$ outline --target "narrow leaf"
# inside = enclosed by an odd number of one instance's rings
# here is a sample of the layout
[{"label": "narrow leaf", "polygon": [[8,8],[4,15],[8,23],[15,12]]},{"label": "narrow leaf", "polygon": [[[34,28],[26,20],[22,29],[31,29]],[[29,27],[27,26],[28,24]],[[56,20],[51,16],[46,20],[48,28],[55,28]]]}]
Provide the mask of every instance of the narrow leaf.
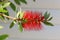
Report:
[{"label": "narrow leaf", "polygon": [[50,16],[50,13],[47,14],[47,20]]},{"label": "narrow leaf", "polygon": [[44,15],[45,19],[47,19],[47,10]]},{"label": "narrow leaf", "polygon": [[21,33],[23,30],[22,24],[18,22],[18,26]]},{"label": "narrow leaf", "polygon": [[53,17],[51,17],[47,20],[49,21],[52,20]]},{"label": "narrow leaf", "polygon": [[[9,12],[5,13],[5,15],[9,16],[9,13],[7,13]],[[9,11],[5,8],[3,9]]]},{"label": "narrow leaf", "polygon": [[27,1],[25,0],[21,0],[19,1],[25,4],[27,4]]},{"label": "narrow leaf", "polygon": [[20,15],[21,20],[22,19],[24,14],[24,12],[21,12]]},{"label": "narrow leaf", "polygon": [[0,8],[0,12],[5,13],[9,12],[8,11],[2,8]]},{"label": "narrow leaf", "polygon": [[17,12],[17,16],[15,17],[22,19],[24,14],[24,12],[20,10],[20,11]]},{"label": "narrow leaf", "polygon": [[10,28],[12,28],[14,25],[14,21],[10,24]]},{"label": "narrow leaf", "polygon": [[18,11],[16,17],[19,18],[20,16],[21,11]]},{"label": "narrow leaf", "polygon": [[47,10],[44,15],[46,21],[50,16],[50,13],[47,13]]},{"label": "narrow leaf", "polygon": [[43,22],[44,24],[50,26],[54,26],[52,23],[48,22]]},{"label": "narrow leaf", "polygon": [[2,34],[4,35],[0,35],[0,40],[4,40],[9,36],[6,34]]},{"label": "narrow leaf", "polygon": [[16,11],[16,7],[11,1],[10,6],[14,11]]},{"label": "narrow leaf", "polygon": [[18,0],[14,0],[16,4],[20,5],[20,1]]},{"label": "narrow leaf", "polygon": [[6,2],[8,3],[4,3],[2,6],[2,8],[4,8],[10,5],[10,2]]},{"label": "narrow leaf", "polygon": [[[8,16],[9,16],[9,12],[8,12],[6,13],[4,14]],[[5,7],[4,9],[8,11]],[[10,19],[8,18],[7,18],[8,20]]]}]

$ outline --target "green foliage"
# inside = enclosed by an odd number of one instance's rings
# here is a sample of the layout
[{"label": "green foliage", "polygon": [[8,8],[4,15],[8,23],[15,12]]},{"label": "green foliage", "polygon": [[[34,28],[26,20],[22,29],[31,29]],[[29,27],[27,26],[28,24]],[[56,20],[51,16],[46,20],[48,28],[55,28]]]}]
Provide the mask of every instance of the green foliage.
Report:
[{"label": "green foliage", "polygon": [[49,13],[46,11],[44,15],[45,20],[43,22],[45,25],[54,26],[51,22],[48,21],[51,21],[53,17],[50,17],[50,13]]},{"label": "green foliage", "polygon": [[6,2],[1,4],[0,5],[0,13],[2,9],[3,12],[3,9],[10,5],[10,2]]},{"label": "green foliage", "polygon": [[9,16],[8,10],[5,8],[3,9],[8,11],[5,13],[4,14],[8,16]]},{"label": "green foliage", "polygon": [[[21,8],[19,12],[18,10],[16,17],[22,19],[23,15],[23,11],[22,13]],[[23,31],[22,22],[23,21],[18,21],[18,27],[21,33]]]},{"label": "green foliage", "polygon": [[0,4],[3,4],[9,1],[10,0],[0,0]]},{"label": "green foliage", "polygon": [[[8,16],[9,16],[9,12],[5,12],[7,13],[3,13]],[[8,11],[5,7],[4,9]],[[5,18],[8,20],[9,20],[9,18]]]},{"label": "green foliage", "polygon": [[22,23],[20,22],[18,22],[18,27],[21,33],[23,30]]},{"label": "green foliage", "polygon": [[46,11],[44,15],[46,21],[50,16],[50,13],[49,13]]},{"label": "green foliage", "polygon": [[10,6],[14,11],[16,11],[16,7],[11,1]]},{"label": "green foliage", "polygon": [[[5,8],[10,5],[10,2],[5,2],[7,3],[0,4],[1,5],[0,7],[0,11],[1,15],[2,13],[8,16],[9,16],[8,10]],[[5,18],[6,17],[0,16],[0,19],[4,20]],[[7,19],[8,19],[8,18],[7,17]]]},{"label": "green foliage", "polygon": [[50,13],[49,13],[46,11],[44,15],[45,21],[49,21],[54,17],[50,17]]},{"label": "green foliage", "polygon": [[5,8],[10,5],[10,2],[7,2],[3,4],[2,7],[3,8]]},{"label": "green foliage", "polygon": [[27,1],[25,0],[14,0],[16,4],[20,5],[22,3],[27,4]]},{"label": "green foliage", "polygon": [[4,35],[0,35],[0,40],[4,40],[9,36],[6,34],[2,34]]},{"label": "green foliage", "polygon": [[8,28],[12,28],[14,25],[15,24],[14,21],[10,24],[10,27]]},{"label": "green foliage", "polygon": [[51,23],[46,21],[42,23],[45,23],[43,24],[50,26],[55,26]]},{"label": "green foliage", "polygon": [[20,5],[20,0],[14,0],[16,4]]},{"label": "green foliage", "polygon": [[51,17],[47,20],[49,21],[52,20],[53,17]]},{"label": "green foliage", "polygon": [[[14,0],[15,3],[19,5],[22,3],[27,4],[27,1],[25,0]],[[11,1],[10,6],[14,11],[16,11],[16,7]]]},{"label": "green foliage", "polygon": [[0,7],[0,13],[7,13],[8,11]]},{"label": "green foliage", "polygon": [[25,4],[27,4],[27,1],[25,0],[21,0],[19,1]]},{"label": "green foliage", "polygon": [[[0,12],[1,14],[5,14],[5,15],[9,16],[9,14],[6,8],[0,8]],[[0,19],[4,20],[5,18],[6,17],[0,16]],[[8,19],[8,18],[7,17],[7,19]]]},{"label": "green foliage", "polygon": [[19,12],[18,10],[16,17],[22,19],[24,14],[23,10],[22,12],[21,10],[21,8]]}]

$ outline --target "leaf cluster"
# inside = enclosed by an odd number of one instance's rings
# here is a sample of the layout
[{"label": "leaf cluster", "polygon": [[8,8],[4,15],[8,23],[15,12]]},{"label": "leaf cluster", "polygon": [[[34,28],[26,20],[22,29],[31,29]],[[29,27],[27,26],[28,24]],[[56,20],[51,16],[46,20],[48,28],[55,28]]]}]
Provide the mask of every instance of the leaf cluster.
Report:
[{"label": "leaf cluster", "polygon": [[50,26],[55,26],[50,22],[48,21],[51,21],[53,17],[52,17],[49,15],[51,14],[46,11],[44,15],[44,19],[45,18],[43,22],[44,24]]}]

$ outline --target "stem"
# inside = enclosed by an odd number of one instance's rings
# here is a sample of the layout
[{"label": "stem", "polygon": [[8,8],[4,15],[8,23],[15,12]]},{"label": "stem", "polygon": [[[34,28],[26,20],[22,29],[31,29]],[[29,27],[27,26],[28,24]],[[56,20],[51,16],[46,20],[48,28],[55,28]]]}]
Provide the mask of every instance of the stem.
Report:
[{"label": "stem", "polygon": [[10,16],[8,16],[2,13],[0,13],[0,16],[3,16],[10,19],[15,20],[18,18],[14,18]]}]

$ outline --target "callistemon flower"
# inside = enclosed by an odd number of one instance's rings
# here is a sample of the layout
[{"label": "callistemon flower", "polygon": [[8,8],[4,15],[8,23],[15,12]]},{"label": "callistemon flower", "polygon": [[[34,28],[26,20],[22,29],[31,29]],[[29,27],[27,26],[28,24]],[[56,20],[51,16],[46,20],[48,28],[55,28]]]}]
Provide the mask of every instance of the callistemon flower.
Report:
[{"label": "callistemon flower", "polygon": [[43,17],[41,12],[35,12],[29,11],[25,11],[23,16],[23,20],[24,19],[28,21],[24,23],[22,23],[22,25],[25,31],[26,30],[41,30],[42,28],[41,22],[44,20],[44,15]]}]

